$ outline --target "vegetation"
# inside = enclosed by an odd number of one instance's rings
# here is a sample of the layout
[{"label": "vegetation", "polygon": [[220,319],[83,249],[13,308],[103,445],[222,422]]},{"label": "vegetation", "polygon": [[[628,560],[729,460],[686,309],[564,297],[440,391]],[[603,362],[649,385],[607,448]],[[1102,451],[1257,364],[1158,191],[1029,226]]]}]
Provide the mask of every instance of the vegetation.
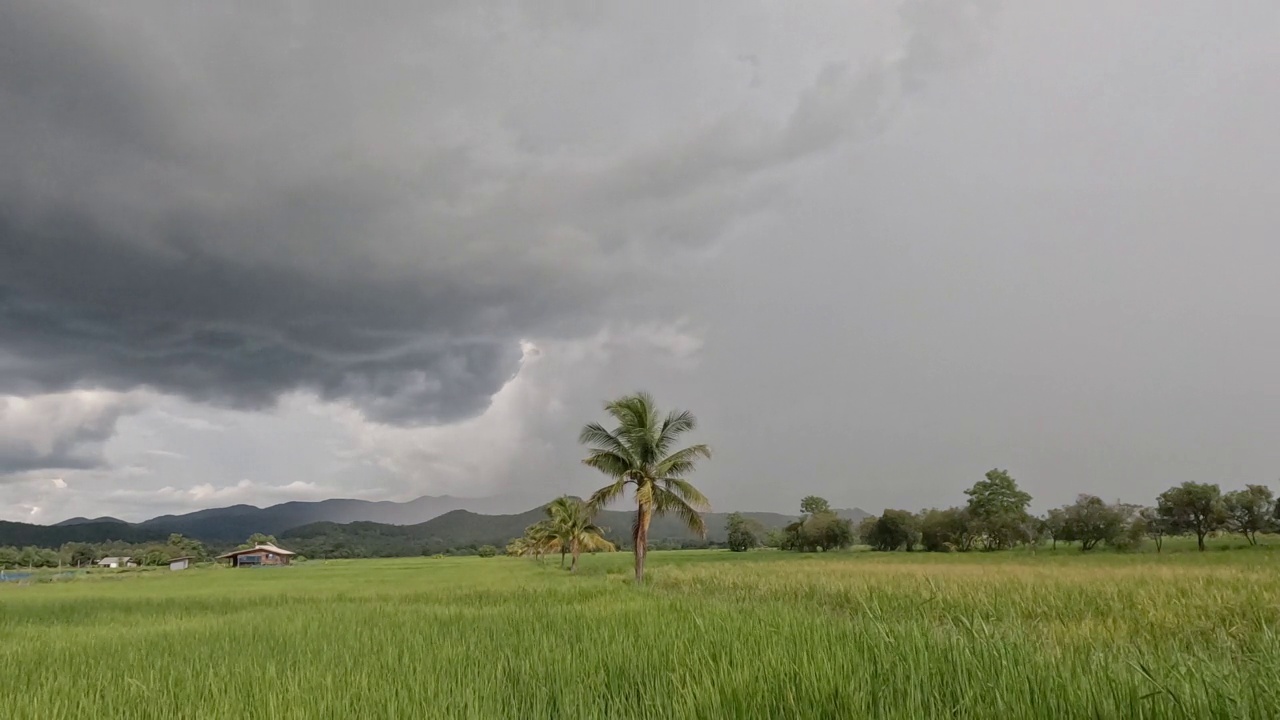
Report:
[{"label": "vegetation", "polygon": [[967,508],[971,530],[988,550],[1006,549],[1029,539],[1030,517],[1027,510],[1032,497],[1020,489],[1014,479],[1005,470],[993,469],[987,473],[984,480],[977,483],[964,493],[969,497]]},{"label": "vegetation", "polygon": [[800,519],[788,526],[781,541],[781,549],[802,552],[828,551],[846,548],[853,544],[855,536],[851,520],[841,517],[830,509],[830,505],[825,499],[814,496],[806,496],[801,503],[802,515]]},{"label": "vegetation", "polygon": [[757,522],[745,517],[740,513],[733,513],[728,516],[727,523],[727,548],[735,552],[743,552],[760,546],[760,538],[761,528]]},{"label": "vegetation", "polygon": [[612,552],[616,547],[604,537],[606,530],[594,523],[594,509],[577,498],[562,496],[546,506],[547,519],[529,527],[522,539],[525,548],[540,556],[545,552],[561,552],[561,568],[566,554],[571,556],[570,572],[576,572],[580,555],[583,551],[594,552],[601,551]]},{"label": "vegetation", "polygon": [[[1199,554],[1194,541],[1171,540],[1163,554],[1082,553],[1077,550],[955,554],[845,552],[803,557],[781,552],[654,552],[644,587],[628,584],[630,556],[586,555],[576,576],[525,560],[464,558],[313,562],[288,568],[247,571],[210,567],[181,572],[149,571],[24,586],[0,583],[0,673],[5,679],[5,717],[13,720],[368,717],[653,718],[785,717],[790,718],[1270,718],[1280,706],[1280,607],[1265,599],[1280,596],[1280,550],[1261,537],[1260,547]],[[87,679],[69,693],[68,678]],[[575,671],[557,671],[571,657]]]},{"label": "vegetation", "polygon": [[30,546],[19,548],[0,546],[0,569],[11,568],[25,568],[88,567],[105,557],[130,557],[141,566],[167,566],[172,558],[191,557],[198,561],[207,561],[214,555],[202,542],[172,532],[165,541],[137,545],[117,542],[97,543],[72,542],[55,549]]},{"label": "vegetation", "polygon": [[1280,506],[1276,505],[1273,493],[1267,486],[1249,484],[1245,489],[1227,493],[1223,497],[1223,508],[1226,525],[1231,531],[1243,535],[1251,545],[1257,545],[1257,534],[1271,530],[1275,525],[1275,515]]},{"label": "vegetation", "polygon": [[1185,482],[1180,485],[1169,489],[1158,497],[1157,513],[1176,531],[1193,533],[1197,537],[1198,547],[1202,552],[1205,548],[1205,537],[1210,533],[1223,527],[1227,519],[1226,509],[1222,502],[1220,490],[1217,484],[1209,484],[1190,482]]},{"label": "vegetation", "polygon": [[696,428],[696,417],[688,411],[672,411],[663,418],[650,395],[642,392],[609,402],[604,408],[617,424],[612,431],[597,423],[586,424],[580,435],[580,442],[589,447],[589,455],[583,462],[613,479],[612,483],[596,491],[589,502],[593,508],[600,509],[621,498],[628,487],[632,488],[637,508],[632,537],[635,562],[635,581],[643,581],[650,525],[654,517],[670,513],[681,519],[695,533],[705,537],[706,527],[700,512],[711,509],[704,495],[685,479],[694,469],[698,458],[710,458],[710,450],[707,445],[698,444],[676,449],[680,437]]}]

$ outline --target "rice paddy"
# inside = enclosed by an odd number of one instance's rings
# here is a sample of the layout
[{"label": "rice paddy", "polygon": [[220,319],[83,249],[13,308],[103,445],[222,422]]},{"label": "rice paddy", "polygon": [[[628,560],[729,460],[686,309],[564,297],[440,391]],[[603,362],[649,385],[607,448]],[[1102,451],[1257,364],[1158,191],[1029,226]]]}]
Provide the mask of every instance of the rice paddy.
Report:
[{"label": "rice paddy", "polygon": [[1280,552],[1267,548],[1204,553],[1082,554],[1077,551],[951,555],[844,553],[806,556],[769,552],[688,551],[650,554],[648,585],[631,585],[628,554],[584,556],[582,572],[572,577],[550,560],[459,558],[310,562],[279,569],[118,572],[48,583],[0,585],[0,717],[48,720],[79,718],[850,718],[1280,718]]}]

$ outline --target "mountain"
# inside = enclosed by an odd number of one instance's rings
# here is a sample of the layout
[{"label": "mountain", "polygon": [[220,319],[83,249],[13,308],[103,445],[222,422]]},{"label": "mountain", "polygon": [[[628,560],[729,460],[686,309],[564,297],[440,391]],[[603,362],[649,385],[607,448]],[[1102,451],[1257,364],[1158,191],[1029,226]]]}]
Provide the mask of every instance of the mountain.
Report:
[{"label": "mountain", "polygon": [[65,526],[79,525],[95,523],[106,523],[129,524],[124,521],[110,516],[104,516],[92,519],[81,517],[74,517],[54,524],[54,527]]},{"label": "mountain", "polygon": [[[451,549],[486,545],[503,546],[513,538],[521,536],[527,527],[545,518],[543,505],[518,514],[486,515],[464,510],[451,511],[426,522],[412,525],[392,525],[370,522],[341,523],[323,522],[296,527],[284,533],[279,539],[292,549],[312,557],[399,556],[438,553]],[[702,542],[675,517],[666,516],[653,519],[650,528],[650,540],[656,545],[672,544],[677,545]],[[634,513],[626,511],[601,511],[595,521],[607,529],[606,536],[616,543],[629,543]],[[727,513],[703,513],[707,528],[706,543],[724,543],[727,538]],[[796,516],[762,512],[743,512],[743,516],[755,521],[766,530],[782,528],[796,520]],[[870,514],[857,508],[836,510],[839,515],[859,522]]]},{"label": "mountain", "polygon": [[500,512],[528,503],[517,498],[460,498],[449,496],[425,496],[407,502],[371,501],[352,499],[335,499],[312,502],[288,502],[262,508],[250,505],[241,505],[203,510],[180,515],[164,515],[140,523],[140,527],[164,529],[208,542],[239,542],[256,532],[279,536],[289,529],[317,522],[349,523],[356,522],[372,522],[393,525],[405,525],[423,522],[451,511],[465,509]]},{"label": "mountain", "polygon": [[[537,501],[514,496],[475,499],[425,496],[406,502],[336,499],[314,502],[289,502],[262,508],[244,504],[157,517],[134,525],[108,516],[94,519],[75,517],[50,526],[0,522],[0,546],[57,547],[67,542],[147,542],[166,539],[170,533],[179,533],[216,546],[237,543],[255,533],[294,538],[324,538],[350,546],[354,543],[377,547],[413,547],[416,554],[428,546],[443,549],[483,544],[499,544],[522,534],[525,527],[542,518],[541,505],[524,513],[504,514],[521,507],[529,507]],[[690,542],[695,539],[673,518],[658,518],[652,523],[650,535],[654,541]],[[623,511],[604,511],[597,520],[611,529],[610,536],[621,541],[629,537],[633,514]],[[705,514],[710,542],[723,542],[725,534],[723,512]],[[767,528],[783,527],[794,517],[775,513],[742,513]],[[868,514],[856,508],[836,511],[857,521]]]},{"label": "mountain", "polygon": [[14,522],[0,521],[0,546],[56,548],[67,542],[101,543],[110,542],[143,543],[167,539],[168,533],[162,530],[145,528],[118,521],[97,522],[91,521],[62,525],[48,526]]}]

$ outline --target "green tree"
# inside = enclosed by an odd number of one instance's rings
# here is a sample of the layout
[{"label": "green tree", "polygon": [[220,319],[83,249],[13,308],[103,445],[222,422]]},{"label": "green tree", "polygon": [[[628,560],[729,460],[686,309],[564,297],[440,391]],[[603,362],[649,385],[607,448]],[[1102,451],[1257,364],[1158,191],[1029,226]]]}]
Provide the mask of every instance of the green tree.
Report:
[{"label": "green tree", "polygon": [[727,544],[730,550],[736,552],[743,552],[759,546],[758,525],[735,511],[726,518]]},{"label": "green tree", "polygon": [[706,536],[705,523],[700,513],[709,509],[709,503],[704,495],[684,478],[692,473],[699,458],[711,458],[710,449],[703,443],[675,449],[679,438],[696,427],[696,417],[688,411],[672,411],[663,418],[650,394],[641,392],[609,402],[604,408],[617,424],[612,431],[597,423],[586,424],[580,435],[580,442],[589,447],[589,455],[583,462],[613,479],[612,483],[596,491],[589,501],[593,509],[603,508],[621,497],[630,485],[637,507],[632,536],[634,544],[636,582],[643,582],[649,527],[654,516],[674,514],[701,538]]},{"label": "green tree", "polygon": [[803,514],[800,519],[785,528],[782,549],[802,552],[827,551],[846,548],[853,544],[856,537],[851,520],[840,517],[830,510],[826,501],[815,496],[808,496],[802,502],[802,511],[808,508],[818,511]]},{"label": "green tree", "polygon": [[1243,535],[1252,546],[1257,544],[1256,533],[1267,531],[1273,527],[1276,504],[1273,493],[1267,486],[1250,484],[1246,489],[1227,493],[1223,496],[1223,509],[1225,513],[1227,527],[1233,532]]},{"label": "green tree", "polygon": [[595,510],[575,497],[563,496],[551,502],[546,508],[548,529],[556,537],[562,556],[562,568],[564,553],[568,552],[572,558],[570,572],[575,572],[581,551],[613,551],[615,546],[604,538],[605,530],[594,523]]},{"label": "green tree", "polygon": [[918,523],[921,544],[924,550],[932,552],[967,551],[971,548],[974,536],[970,529],[968,512],[965,508],[953,507],[946,509],[931,509],[921,513]]},{"label": "green tree", "polygon": [[[247,549],[264,544],[276,545],[278,540],[272,535],[268,535],[260,533],[253,533],[245,542],[239,546],[239,549]],[[172,541],[173,534],[169,537]]]},{"label": "green tree", "polygon": [[1020,489],[1014,479],[1004,470],[994,469],[986,473],[985,480],[979,481],[965,492],[969,499],[967,508],[975,530],[982,536],[987,549],[1002,549],[1011,547],[1025,538],[1025,530],[1029,519],[1027,509],[1032,497]]},{"label": "green tree", "polygon": [[918,520],[915,515],[903,510],[886,509],[881,515],[865,525],[862,539],[864,543],[879,551],[892,551],[902,548],[910,552],[920,540],[920,534],[917,524]]},{"label": "green tree", "polygon": [[1189,532],[1196,535],[1199,551],[1205,551],[1205,537],[1211,532],[1221,528],[1226,520],[1226,512],[1222,500],[1219,486],[1215,484],[1186,482],[1171,488],[1158,496],[1157,510],[1159,515],[1168,521],[1170,529],[1179,532]]},{"label": "green tree", "polygon": [[1096,496],[1081,494],[1075,503],[1062,508],[1063,519],[1062,536],[1064,540],[1080,542],[1082,551],[1088,551],[1102,543],[1114,543],[1125,532],[1131,512],[1124,506],[1118,504],[1110,505]]},{"label": "green tree", "polygon": [[67,543],[62,548],[62,552],[68,564],[77,567],[91,565],[98,559],[98,551],[92,544],[86,543]]},{"label": "green tree", "polygon": [[803,514],[812,515],[824,512],[828,512],[831,510],[829,502],[820,496],[810,495],[801,499],[801,509]]},{"label": "green tree", "polygon": [[1135,524],[1139,525],[1146,536],[1153,540],[1157,548],[1157,553],[1161,552],[1164,538],[1171,533],[1169,520],[1161,515],[1156,507],[1146,507],[1140,509]]},{"label": "green tree", "polygon": [[477,551],[477,556],[484,558],[490,558],[497,555],[497,548],[491,545],[482,545]]},{"label": "green tree", "polygon": [[1052,546],[1056,551],[1056,543],[1060,540],[1065,540],[1064,531],[1066,523],[1066,514],[1064,508],[1055,508],[1048,511],[1040,523],[1042,534],[1046,535],[1052,540]]}]

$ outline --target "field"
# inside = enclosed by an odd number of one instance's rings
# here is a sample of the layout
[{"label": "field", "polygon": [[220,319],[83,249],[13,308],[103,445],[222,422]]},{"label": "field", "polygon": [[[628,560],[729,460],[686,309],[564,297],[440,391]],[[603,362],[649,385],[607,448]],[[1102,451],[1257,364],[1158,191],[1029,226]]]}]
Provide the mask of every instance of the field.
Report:
[{"label": "field", "polygon": [[1280,550],[1261,548],[1228,552],[1083,555],[1077,551],[950,555],[846,553],[804,556],[767,552],[688,551],[650,554],[651,583],[638,589],[627,580],[629,555],[585,556],[579,577],[524,559],[476,558],[311,562],[280,569],[124,572],[52,583],[0,587],[0,714],[7,718],[718,718],[1032,718],[1280,718]]}]

